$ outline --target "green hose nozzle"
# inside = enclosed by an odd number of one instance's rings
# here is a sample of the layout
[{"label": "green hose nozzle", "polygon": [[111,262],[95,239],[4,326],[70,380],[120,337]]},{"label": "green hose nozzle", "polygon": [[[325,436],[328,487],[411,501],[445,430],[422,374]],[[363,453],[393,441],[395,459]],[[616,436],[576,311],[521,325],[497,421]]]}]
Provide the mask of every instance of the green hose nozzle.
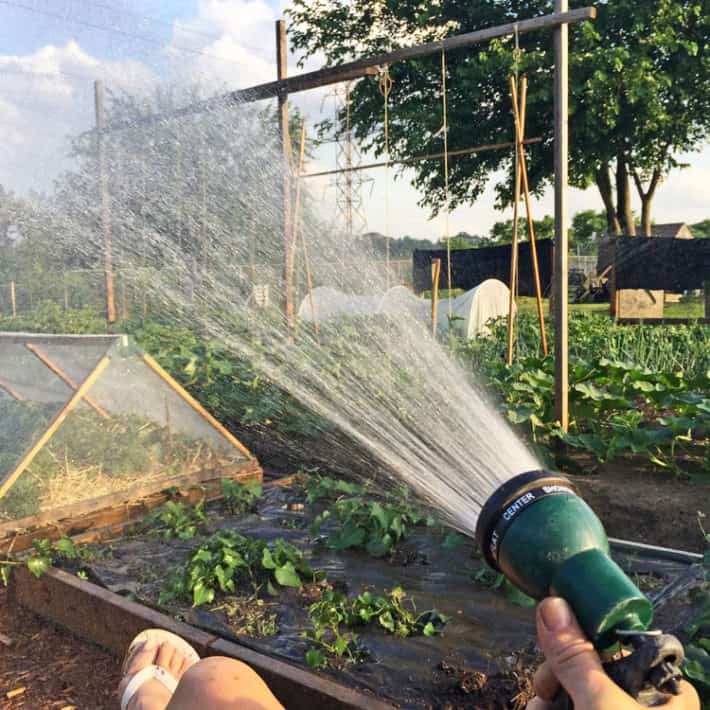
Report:
[{"label": "green hose nozzle", "polygon": [[611,647],[618,641],[616,631],[646,631],[652,622],[653,614],[652,604],[610,557],[608,539],[600,521],[566,478],[546,471],[534,471],[517,475],[498,488],[483,507],[476,527],[476,539],[488,563],[503,574],[525,593],[538,600],[550,595],[562,596],[570,604],[587,636],[599,651]]}]

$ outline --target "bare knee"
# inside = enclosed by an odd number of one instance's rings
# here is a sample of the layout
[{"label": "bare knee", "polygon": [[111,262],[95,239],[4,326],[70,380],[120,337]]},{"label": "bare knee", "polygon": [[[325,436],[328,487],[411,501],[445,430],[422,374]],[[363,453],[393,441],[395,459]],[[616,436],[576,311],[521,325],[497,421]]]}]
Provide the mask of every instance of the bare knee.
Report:
[{"label": "bare knee", "polygon": [[222,682],[229,679],[237,681],[247,678],[252,678],[257,675],[246,663],[226,657],[216,656],[202,659],[187,670],[183,677],[182,682],[203,686],[205,683]]},{"label": "bare knee", "polygon": [[209,657],[198,662],[185,672],[179,684],[169,708],[177,710],[199,707],[203,710],[237,707],[241,710],[273,709],[281,707],[257,673],[244,663],[231,658],[221,657]]}]

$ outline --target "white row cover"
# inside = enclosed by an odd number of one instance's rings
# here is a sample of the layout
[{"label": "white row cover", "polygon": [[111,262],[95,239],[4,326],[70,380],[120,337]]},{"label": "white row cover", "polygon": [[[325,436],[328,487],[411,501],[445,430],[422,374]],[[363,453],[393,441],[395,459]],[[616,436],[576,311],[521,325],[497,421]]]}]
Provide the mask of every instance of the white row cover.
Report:
[{"label": "white row cover", "polygon": [[[431,301],[417,297],[404,286],[396,286],[381,294],[370,296],[348,294],[331,287],[321,286],[313,290],[316,315],[319,322],[342,316],[369,315],[379,313],[391,315],[409,315],[427,324],[431,319]],[[449,311],[454,318],[452,327],[460,335],[467,338],[488,333],[487,321],[508,315],[510,289],[501,281],[496,279],[487,279],[476,287],[453,299],[443,299],[438,303],[437,328],[442,331],[448,330]],[[307,322],[312,322],[311,298],[308,293],[301,302],[298,312],[298,317]]]}]

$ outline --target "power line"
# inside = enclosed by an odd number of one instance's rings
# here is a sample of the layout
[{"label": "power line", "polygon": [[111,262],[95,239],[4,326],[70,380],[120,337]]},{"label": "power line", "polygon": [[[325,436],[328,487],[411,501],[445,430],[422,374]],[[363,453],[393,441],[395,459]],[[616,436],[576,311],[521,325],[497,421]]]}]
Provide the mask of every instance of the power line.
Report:
[{"label": "power line", "polygon": [[[164,49],[166,46],[162,41],[152,38],[115,28],[108,27],[73,17],[66,17],[60,14],[51,12],[20,3],[12,2],[9,0],[0,0],[0,4],[5,5],[33,13],[38,14],[60,20],[67,21],[95,30],[106,32],[126,37],[127,38],[144,42]],[[201,56],[232,64],[238,64],[234,60],[176,45],[171,45],[168,47],[173,49],[194,55]]]}]

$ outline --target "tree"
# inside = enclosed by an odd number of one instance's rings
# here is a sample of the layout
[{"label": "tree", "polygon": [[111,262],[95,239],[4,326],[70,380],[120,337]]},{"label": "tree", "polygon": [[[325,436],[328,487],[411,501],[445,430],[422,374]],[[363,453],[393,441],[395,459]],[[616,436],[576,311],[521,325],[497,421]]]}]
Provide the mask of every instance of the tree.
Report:
[{"label": "tree", "polygon": [[579,247],[586,251],[590,250],[597,241],[607,233],[607,221],[605,212],[592,210],[584,210],[575,213],[573,217],[569,238],[569,243],[572,248]]},{"label": "tree", "polygon": [[694,237],[699,238],[710,238],[710,219],[705,219],[700,222],[690,225],[690,228]]},{"label": "tree", "polygon": [[[571,26],[570,91],[570,180],[580,189],[596,184],[604,205],[609,232],[635,234],[630,191],[635,187],[642,202],[642,230],[650,234],[652,201],[665,174],[678,163],[673,156],[700,146],[710,131],[710,64],[707,60],[710,37],[710,0],[608,0],[597,5],[598,20]],[[356,0],[346,3],[297,0],[290,11],[292,44],[307,57],[322,51],[330,65],[365,55],[552,12],[551,0],[458,0],[423,5],[416,0]],[[447,54],[449,149],[454,150],[477,144],[511,141],[513,129],[507,80],[515,68],[530,76],[526,135],[541,136],[545,142],[528,150],[531,187],[538,194],[552,178],[552,43],[548,33],[535,32],[519,36],[521,53],[516,55],[511,37]],[[393,64],[389,69],[393,82],[390,100],[390,151],[397,160],[439,149],[442,123],[440,57],[432,57]],[[451,206],[471,202],[480,196],[493,172],[506,168],[508,177],[497,184],[498,206],[511,203],[512,163],[510,152],[484,152],[450,162]],[[363,79],[352,92],[351,120],[357,137],[367,149],[383,154],[383,100],[375,80]],[[415,165],[413,184],[423,192],[422,202],[436,213],[445,203],[443,170],[440,161],[423,161]],[[573,0],[572,6],[586,5],[585,0]]]},{"label": "tree", "polygon": [[[508,220],[496,222],[491,229],[489,244],[507,244],[512,243],[513,233],[513,218]],[[536,239],[549,239],[554,237],[554,219],[551,215],[546,215],[540,220],[533,220],[533,225]],[[524,242],[528,237],[528,232],[527,219],[521,216],[518,221],[518,239]]]}]

